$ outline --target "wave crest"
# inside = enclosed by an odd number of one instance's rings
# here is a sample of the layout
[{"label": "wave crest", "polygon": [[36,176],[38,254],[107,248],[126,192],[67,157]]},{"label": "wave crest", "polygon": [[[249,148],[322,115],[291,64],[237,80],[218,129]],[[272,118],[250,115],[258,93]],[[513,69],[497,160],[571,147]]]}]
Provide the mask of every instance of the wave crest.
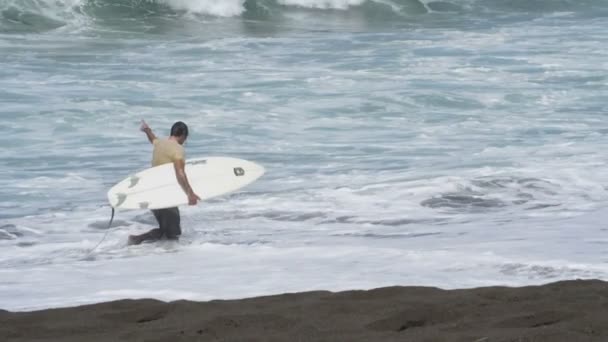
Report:
[{"label": "wave crest", "polygon": [[327,20],[332,20],[332,16],[353,13],[372,21],[383,22],[394,20],[402,20],[409,17],[439,12],[455,12],[462,14],[452,19],[458,20],[467,16],[483,16],[489,13],[506,14],[521,12],[529,13],[586,12],[598,15],[608,15],[608,3],[604,0],[516,0],[510,1],[496,0],[266,0],[81,0],[0,0],[0,32],[38,32],[52,30],[70,24],[77,26],[93,22],[101,25],[105,22],[123,18],[132,19],[143,19],[154,17],[180,18],[184,15],[223,17],[243,17],[247,19],[264,20],[283,17],[294,11],[312,11],[314,16],[321,11],[325,11]]}]

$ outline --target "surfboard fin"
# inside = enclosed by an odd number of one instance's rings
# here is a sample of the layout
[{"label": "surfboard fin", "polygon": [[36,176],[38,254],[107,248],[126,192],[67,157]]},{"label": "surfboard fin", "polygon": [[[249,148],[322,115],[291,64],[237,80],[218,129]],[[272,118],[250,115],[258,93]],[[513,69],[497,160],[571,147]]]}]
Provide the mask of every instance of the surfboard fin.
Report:
[{"label": "surfboard fin", "polygon": [[135,176],[131,176],[130,179],[130,183],[129,188],[132,188],[137,185],[140,179],[139,177]]},{"label": "surfboard fin", "polygon": [[114,205],[114,207],[118,207],[124,203],[126,201],[127,195],[123,193],[120,193],[116,194],[118,202]]}]

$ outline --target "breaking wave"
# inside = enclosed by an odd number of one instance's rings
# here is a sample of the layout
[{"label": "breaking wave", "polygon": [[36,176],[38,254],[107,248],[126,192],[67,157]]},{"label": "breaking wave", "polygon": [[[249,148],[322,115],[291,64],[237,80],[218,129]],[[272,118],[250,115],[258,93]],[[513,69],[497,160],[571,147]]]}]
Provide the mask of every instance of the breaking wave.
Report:
[{"label": "breaking wave", "polygon": [[330,16],[326,19],[331,21],[331,15],[355,14],[380,22],[390,20],[403,20],[409,17],[441,12],[456,13],[455,17],[465,18],[469,15],[507,14],[520,12],[526,13],[583,12],[608,15],[608,2],[601,0],[454,0],[449,1],[419,0],[224,0],[220,1],[214,0],[0,0],[0,33],[42,32],[59,28],[68,25],[78,26],[93,23],[102,25],[104,21],[117,19],[168,18],[179,20],[185,16],[220,17],[241,17],[246,19],[265,20],[305,11],[317,13],[321,11]]}]

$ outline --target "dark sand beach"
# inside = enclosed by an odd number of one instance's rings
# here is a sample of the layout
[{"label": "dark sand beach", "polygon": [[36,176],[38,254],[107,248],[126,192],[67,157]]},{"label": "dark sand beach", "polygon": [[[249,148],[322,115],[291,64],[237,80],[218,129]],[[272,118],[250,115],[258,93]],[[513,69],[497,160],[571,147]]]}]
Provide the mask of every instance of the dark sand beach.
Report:
[{"label": "dark sand beach", "polygon": [[597,280],[572,280],[543,285],[516,288],[496,287],[456,290],[444,290],[428,287],[391,287],[362,291],[329,292],[321,291],[279,295],[237,300],[219,300],[207,302],[178,301],[167,303],[155,300],[123,300],[76,307],[17,313],[0,311],[0,341],[221,341],[429,341],[469,342],[500,341],[546,341],[551,342],[608,341],[608,283]]}]

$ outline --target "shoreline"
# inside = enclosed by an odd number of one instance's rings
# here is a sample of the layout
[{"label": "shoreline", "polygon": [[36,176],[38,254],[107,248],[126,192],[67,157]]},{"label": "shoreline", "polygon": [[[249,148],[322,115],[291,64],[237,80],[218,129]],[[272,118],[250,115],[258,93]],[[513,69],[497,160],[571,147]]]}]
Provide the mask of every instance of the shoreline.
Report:
[{"label": "shoreline", "polygon": [[73,307],[24,312],[12,312],[0,310],[0,335],[7,341],[223,341],[465,341],[473,342],[492,341],[607,341],[608,335],[608,283],[600,280],[568,280],[536,286],[512,287],[495,286],[466,289],[444,290],[432,287],[400,286],[336,292],[320,291],[283,294],[234,300],[215,300],[204,302],[180,301],[166,302],[151,299],[121,300]]}]

